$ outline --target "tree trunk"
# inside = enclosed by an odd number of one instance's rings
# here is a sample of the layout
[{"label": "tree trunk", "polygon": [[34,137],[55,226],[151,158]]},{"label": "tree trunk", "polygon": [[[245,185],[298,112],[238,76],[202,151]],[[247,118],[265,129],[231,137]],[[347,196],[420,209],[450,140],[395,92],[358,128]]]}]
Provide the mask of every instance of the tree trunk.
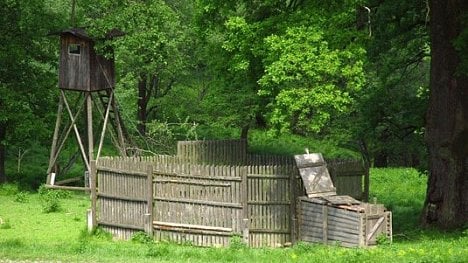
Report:
[{"label": "tree trunk", "polygon": [[147,111],[148,101],[149,103],[149,98],[147,90],[147,80],[146,76],[142,75],[139,80],[138,85],[138,103],[137,122],[138,120],[137,128],[140,135],[145,136],[146,134]]},{"label": "tree trunk", "polygon": [[383,168],[388,167],[388,157],[387,153],[383,151],[378,151],[374,159],[374,167],[376,167]]},{"label": "tree trunk", "polygon": [[6,154],[6,148],[4,142],[6,138],[6,126],[4,123],[0,123],[0,184],[3,183],[5,183],[7,181],[5,168]]},{"label": "tree trunk", "polygon": [[432,51],[429,107],[427,112],[426,137],[429,153],[429,176],[428,185],[422,220],[423,225],[434,225],[438,227],[447,229],[461,226],[468,221],[468,169],[467,165],[468,145],[468,77],[457,73],[460,58],[453,46],[453,40],[462,32],[461,17],[468,12],[468,1],[462,0],[430,0],[431,23],[431,53]]},{"label": "tree trunk", "polygon": [[240,139],[242,139],[247,140],[248,138],[248,133],[250,128],[250,124],[246,124],[248,125],[243,126],[241,130]]}]

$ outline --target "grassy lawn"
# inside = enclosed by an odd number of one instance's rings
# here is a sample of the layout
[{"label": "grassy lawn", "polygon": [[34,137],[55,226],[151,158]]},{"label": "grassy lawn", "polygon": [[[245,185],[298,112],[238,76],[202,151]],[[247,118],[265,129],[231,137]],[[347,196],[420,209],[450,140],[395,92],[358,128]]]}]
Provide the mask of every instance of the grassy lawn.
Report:
[{"label": "grassy lawn", "polygon": [[93,235],[88,235],[85,230],[86,224],[85,216],[89,203],[86,195],[74,195],[61,197],[60,202],[61,207],[57,212],[43,213],[43,202],[38,193],[20,193],[12,185],[0,187],[0,263],[2,259],[19,260],[39,260],[71,262],[468,262],[468,229],[448,233],[418,228],[419,210],[424,199],[426,178],[412,169],[372,169],[371,174],[371,194],[393,211],[394,243],[381,245],[371,249],[353,249],[300,243],[291,248],[275,248],[250,249],[237,244],[228,248],[199,248],[187,245],[179,245],[163,242],[157,243],[151,242],[117,241],[111,239],[106,233],[98,232]]}]

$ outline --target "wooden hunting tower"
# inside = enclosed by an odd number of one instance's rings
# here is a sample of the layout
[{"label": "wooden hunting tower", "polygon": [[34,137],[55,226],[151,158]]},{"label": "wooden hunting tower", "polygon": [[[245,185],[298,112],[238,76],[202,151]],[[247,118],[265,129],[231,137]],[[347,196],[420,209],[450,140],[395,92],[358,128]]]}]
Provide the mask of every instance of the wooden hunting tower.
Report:
[{"label": "wooden hunting tower", "polygon": [[94,40],[89,37],[83,29],[71,29],[60,32],[60,54],[59,77],[59,86],[61,89],[82,91],[96,91],[115,87],[114,67],[114,63],[112,59],[108,59],[101,55],[96,54],[94,47]]},{"label": "wooden hunting tower", "polygon": [[[121,155],[126,155],[126,138],[121,119],[114,94],[115,79],[113,58],[107,58],[96,53],[95,46],[96,41],[109,40],[114,37],[124,35],[119,30],[113,30],[100,39],[94,39],[88,36],[84,29],[78,27],[51,34],[60,36],[59,86],[60,94],[56,124],[54,132],[47,175],[47,186],[54,188],[91,190],[93,178],[83,180],[86,187],[64,186],[64,184],[80,181],[83,177],[69,178],[59,181],[55,180],[57,176],[66,174],[77,158],[81,155],[87,174],[92,175],[91,166],[92,161],[98,161],[102,148],[107,130],[108,122],[112,128],[108,132],[114,145],[118,148]],[[63,165],[58,164],[60,154],[71,131],[75,134],[76,141],[78,145],[76,153]],[[65,110],[70,119],[67,124],[62,123],[62,114]],[[99,132],[100,136],[99,141],[95,140],[93,126],[100,128]],[[95,142],[98,142],[97,154],[94,154]],[[93,112],[93,108],[98,110]]]}]

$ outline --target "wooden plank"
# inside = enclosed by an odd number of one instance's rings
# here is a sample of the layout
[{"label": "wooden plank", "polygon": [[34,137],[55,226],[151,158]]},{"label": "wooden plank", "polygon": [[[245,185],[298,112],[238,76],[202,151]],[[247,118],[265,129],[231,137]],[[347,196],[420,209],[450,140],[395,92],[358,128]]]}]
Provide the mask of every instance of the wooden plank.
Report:
[{"label": "wooden plank", "polygon": [[329,191],[323,191],[317,189],[313,190],[308,190],[311,191],[317,191],[313,193],[307,193],[307,196],[310,198],[320,197],[327,196],[332,196],[336,195],[336,194],[335,190]]},{"label": "wooden plank", "polygon": [[82,180],[84,178],[81,176],[77,177],[75,177],[67,179],[65,179],[57,182],[56,181],[54,185],[58,185],[57,186],[69,183],[77,182]]},{"label": "wooden plank", "polygon": [[294,157],[296,164],[298,168],[310,167],[319,166],[325,165],[325,161],[321,153],[310,153],[312,154],[295,155]]},{"label": "wooden plank", "polygon": [[153,232],[152,221],[154,220],[153,207],[153,175],[152,171],[153,167],[151,165],[147,165],[146,168],[147,177],[146,194],[147,204],[146,215],[145,213],[146,219],[147,219],[145,223],[146,227],[146,233],[150,235],[151,236],[153,236]]},{"label": "wooden plank", "polygon": [[[94,145],[93,124],[93,118],[92,97],[91,92],[87,92],[85,93],[86,105],[86,118],[87,130],[86,135],[87,133],[88,151],[88,160],[90,163],[95,160],[94,159]],[[91,172],[89,169],[90,175],[92,178]],[[96,180],[97,177],[93,178]],[[89,186],[92,187],[94,186]]]},{"label": "wooden plank", "polygon": [[[242,173],[242,181],[240,185],[240,190],[239,194],[242,196],[240,197],[242,204],[242,227],[243,241],[248,245],[250,242],[250,228],[251,228],[250,224],[249,203],[249,190],[250,192],[248,181],[249,183],[249,178],[247,173],[247,169],[248,168],[244,167],[239,171]],[[237,219],[240,220],[240,218]]]},{"label": "wooden plank", "polygon": [[198,204],[210,206],[226,207],[231,208],[235,208],[242,209],[242,204],[240,203],[231,203],[221,202],[211,201],[199,200],[195,200],[184,198],[172,198],[160,197],[156,197],[155,200],[158,201],[166,202],[181,203],[194,204]]},{"label": "wooden plank", "polygon": [[251,205],[271,205],[286,206],[290,206],[291,202],[289,201],[265,201],[259,200],[261,201],[248,201],[248,204]]},{"label": "wooden plank", "polygon": [[367,242],[369,242],[374,235],[375,235],[377,231],[384,221],[385,220],[385,216],[381,216],[383,217],[380,217],[376,223],[372,228],[367,234]]},{"label": "wooden plank", "polygon": [[191,229],[204,230],[222,232],[233,232],[233,228],[220,227],[210,226],[200,225],[188,224],[176,223],[157,221],[153,221],[153,224],[156,228],[156,226],[163,227],[169,227]]},{"label": "wooden plank", "polygon": [[[328,220],[329,228],[343,228],[343,231],[352,231],[358,233],[360,232],[359,223],[360,222],[354,222],[347,220],[340,219],[328,217]],[[322,217],[318,217],[314,218],[304,218],[303,220],[303,224],[307,225],[316,226],[322,226]]]},{"label": "wooden plank", "polygon": [[[350,220],[356,222],[358,222],[360,217],[359,214],[355,214],[357,215],[355,216],[351,214],[341,213],[341,211],[333,211],[333,210],[329,208],[328,211],[328,216],[331,217],[341,218],[346,220]],[[317,214],[315,211],[310,212],[308,211],[303,211],[302,214],[304,217],[308,217],[313,216]]]},{"label": "wooden plank", "polygon": [[[47,175],[46,184],[51,184],[51,172],[56,163],[56,160],[55,156],[57,152],[57,148],[58,136],[60,130],[61,122],[63,107],[63,100],[62,96],[59,96],[59,102],[57,114],[56,122],[54,130],[52,143],[49,160],[49,163],[47,171]],[[54,171],[55,173],[58,171]],[[64,140],[66,139],[65,137]]]},{"label": "wooden plank", "polygon": [[324,196],[320,198],[327,200],[326,201],[332,205],[336,206],[339,205],[350,205],[348,206],[354,205],[362,203],[361,202],[355,199],[350,196],[345,195],[342,195],[338,196]]},{"label": "wooden plank", "polygon": [[[155,171],[153,172],[156,176],[161,175],[163,175],[176,177],[190,179],[210,180],[219,181],[234,181],[232,182],[238,181],[238,182],[242,181],[242,178],[237,176],[232,177],[214,176],[199,175],[189,174],[178,173],[161,171]],[[155,179],[156,182],[159,179]]]},{"label": "wooden plank", "polygon": [[102,166],[101,164],[96,167],[99,172],[101,171],[119,174],[132,175],[132,176],[147,177],[147,176],[146,172],[140,171],[134,171],[121,169],[108,167]]},{"label": "wooden plank", "polygon": [[252,233],[258,233],[275,234],[290,234],[290,230],[288,229],[276,229],[258,228],[251,228],[248,230]]},{"label": "wooden plank", "polygon": [[172,180],[168,179],[155,179],[154,182],[156,183],[160,183],[164,184],[168,183],[179,184],[194,185],[210,187],[231,187],[231,184],[229,183],[210,183],[191,181]]},{"label": "wooden plank", "polygon": [[145,226],[138,226],[127,224],[118,223],[106,221],[100,220],[98,221],[98,225],[108,226],[122,228],[137,230],[145,230],[144,227]]},{"label": "wooden plank", "polygon": [[119,200],[135,202],[147,202],[147,198],[146,197],[142,198],[132,197],[117,195],[109,194],[100,192],[96,194],[99,198],[103,198]]},{"label": "wooden plank", "polygon": [[[325,244],[326,244],[329,244],[334,241],[342,241],[350,243],[355,243],[357,246],[359,242],[359,235],[355,234],[351,234],[342,232],[331,231],[326,234],[326,237],[321,231],[314,229],[309,229],[303,233],[303,236],[307,236],[319,238],[321,237],[322,238],[321,242]],[[324,240],[327,240],[326,243],[325,242]]]},{"label": "wooden plank", "polygon": [[[171,240],[176,241],[179,239],[178,243],[182,243],[180,241],[180,235],[176,235],[179,233],[185,233],[197,235],[201,235],[202,237],[217,236],[224,236],[228,237],[232,236],[237,233],[223,232],[211,231],[207,230],[195,229],[180,228],[163,226],[154,226],[154,229],[158,231],[164,232],[168,232],[173,234],[172,237],[168,238],[160,238],[163,239],[167,239]],[[201,246],[205,246],[212,245],[212,242],[205,241],[200,244]]]},{"label": "wooden plank", "polygon": [[45,185],[46,188],[53,189],[69,190],[74,191],[89,191],[92,190],[88,187],[80,187],[68,186],[50,185]]},{"label": "wooden plank", "polygon": [[271,174],[247,174],[248,178],[252,178],[267,179],[280,179],[289,180],[290,176],[289,175]]},{"label": "wooden plank", "polygon": [[328,206],[324,206],[326,205],[322,206],[322,231],[323,243],[326,244],[327,244],[328,240]]},{"label": "wooden plank", "polygon": [[[98,162],[99,160],[103,144],[109,118],[110,109],[111,103],[109,102],[106,108],[106,110],[104,120],[102,126],[101,134],[98,146],[98,149],[96,157],[96,161]],[[110,95],[109,100],[112,100],[114,93],[112,88]],[[97,106],[96,108],[98,108]]]}]

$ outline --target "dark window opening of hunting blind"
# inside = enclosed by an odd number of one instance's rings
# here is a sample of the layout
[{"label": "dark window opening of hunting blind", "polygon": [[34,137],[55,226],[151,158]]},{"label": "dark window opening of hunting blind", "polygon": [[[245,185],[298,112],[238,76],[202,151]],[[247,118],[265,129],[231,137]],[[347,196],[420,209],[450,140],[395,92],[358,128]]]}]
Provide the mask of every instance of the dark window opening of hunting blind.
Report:
[{"label": "dark window opening of hunting blind", "polygon": [[80,55],[81,51],[81,49],[80,44],[69,44],[68,49],[68,53],[74,55]]}]

